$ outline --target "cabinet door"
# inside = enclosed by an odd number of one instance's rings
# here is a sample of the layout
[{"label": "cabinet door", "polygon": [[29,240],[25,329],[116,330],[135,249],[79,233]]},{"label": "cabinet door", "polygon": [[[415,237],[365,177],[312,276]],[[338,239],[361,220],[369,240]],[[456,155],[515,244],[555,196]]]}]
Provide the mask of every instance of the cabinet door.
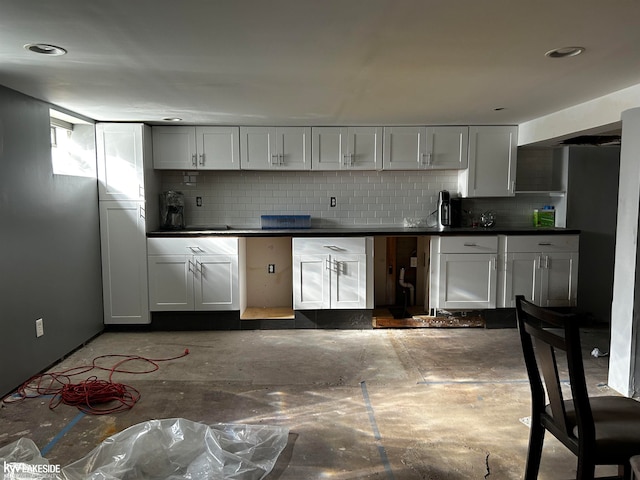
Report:
[{"label": "cabinet door", "polygon": [[99,205],[101,240],[104,316],[104,324],[145,324],[150,322],[148,303],[146,238],[145,234],[143,202],[102,201]]},{"label": "cabinet door", "polygon": [[331,304],[330,291],[329,257],[325,255],[293,255],[293,308],[298,310],[311,309],[329,309]]},{"label": "cabinet door", "polygon": [[348,130],[348,137],[347,156],[348,154],[347,168],[351,170],[373,170],[382,168],[382,151],[383,131],[382,127],[350,127]]},{"label": "cabinet door", "polygon": [[506,265],[504,291],[504,304],[499,307],[510,308],[515,308],[515,295],[524,295],[526,299],[536,304],[540,302],[540,286],[541,282],[540,273],[540,255],[536,253],[510,253],[506,255]]},{"label": "cabinet door", "polygon": [[275,129],[271,127],[241,127],[240,132],[240,142],[241,168],[249,170],[268,170],[272,168],[272,161],[277,163],[278,159],[275,142]]},{"label": "cabinet door", "polygon": [[560,307],[575,306],[577,297],[577,280],[578,254],[574,252],[545,253],[541,260],[541,288],[540,301],[539,305],[545,307]]},{"label": "cabinet door", "polygon": [[388,170],[415,170],[423,168],[426,164],[426,148],[425,127],[384,127],[384,146],[383,169]]},{"label": "cabinet door", "polygon": [[459,189],[464,197],[506,197],[515,195],[517,139],[517,127],[505,126],[475,126],[469,128],[469,162],[468,167],[461,179]]},{"label": "cabinet door", "polygon": [[238,277],[238,255],[200,255],[195,257],[195,281],[194,285],[195,301],[195,310],[239,310]]},{"label": "cabinet door", "polygon": [[441,254],[439,260],[439,295],[438,308],[463,308],[478,309],[496,308],[496,291],[497,267],[495,254]]},{"label": "cabinet door", "polygon": [[274,163],[272,160],[272,168],[283,170],[311,170],[311,129],[308,127],[279,127],[275,129],[276,141],[276,153],[278,157]]},{"label": "cabinet door", "polygon": [[312,127],[312,170],[325,171],[332,171],[344,169],[349,156],[346,154],[347,142],[347,129],[340,127]]},{"label": "cabinet door", "polygon": [[197,168],[207,170],[236,170],[240,168],[239,140],[239,127],[196,127],[195,132],[197,143],[198,164]]},{"label": "cabinet door", "polygon": [[469,131],[468,127],[446,126],[438,127],[426,127],[426,160],[424,161],[426,169],[465,169],[468,165],[468,141]]},{"label": "cabinet door", "polygon": [[99,196],[100,200],[144,200],[143,138],[143,124],[106,124],[102,123],[96,125],[97,158],[98,162]]},{"label": "cabinet door", "polygon": [[148,260],[149,264],[149,302],[151,311],[183,311],[194,310],[194,278],[195,264],[191,255],[150,255]]},{"label": "cabinet door", "polygon": [[331,273],[330,290],[331,303],[330,308],[335,309],[353,309],[366,308],[367,290],[367,254],[340,254],[330,256],[329,265]]},{"label": "cabinet door", "polygon": [[196,140],[194,127],[184,127],[158,126],[152,127],[153,149],[153,163],[155,169],[194,169],[198,167]]}]

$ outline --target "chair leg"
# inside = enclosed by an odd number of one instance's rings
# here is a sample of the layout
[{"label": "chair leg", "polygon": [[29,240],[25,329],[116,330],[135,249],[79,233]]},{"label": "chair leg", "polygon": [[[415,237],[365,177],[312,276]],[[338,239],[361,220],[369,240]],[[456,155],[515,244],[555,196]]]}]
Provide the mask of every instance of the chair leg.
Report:
[{"label": "chair leg", "polygon": [[584,455],[579,455],[577,463],[577,473],[576,480],[594,480],[595,476],[595,465],[592,460]]},{"label": "chair leg", "polygon": [[544,427],[540,423],[532,418],[528,450],[524,480],[536,480],[538,476],[539,468],[541,460],[545,431]]}]

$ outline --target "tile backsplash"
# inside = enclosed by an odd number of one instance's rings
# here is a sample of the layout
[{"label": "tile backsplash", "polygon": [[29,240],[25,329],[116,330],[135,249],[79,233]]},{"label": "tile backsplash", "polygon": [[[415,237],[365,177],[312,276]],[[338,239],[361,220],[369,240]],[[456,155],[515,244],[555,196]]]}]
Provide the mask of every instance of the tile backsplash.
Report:
[{"label": "tile backsplash", "polygon": [[[421,219],[431,224],[437,219],[431,213],[435,211],[439,190],[458,191],[458,172],[454,170],[436,171],[355,171],[341,172],[200,171],[196,172],[164,171],[162,175],[162,190],[179,190],[185,194],[185,224],[190,225],[227,225],[259,228],[261,214],[310,214],[313,227],[348,226],[402,225],[405,218]],[[514,198],[468,199],[463,200],[463,209],[474,212],[493,210],[496,214],[498,226],[530,226],[532,222],[532,210],[550,202],[548,198],[518,196]],[[336,197],[337,207],[330,207],[330,197]],[[196,197],[201,197],[202,205],[196,206]]]}]

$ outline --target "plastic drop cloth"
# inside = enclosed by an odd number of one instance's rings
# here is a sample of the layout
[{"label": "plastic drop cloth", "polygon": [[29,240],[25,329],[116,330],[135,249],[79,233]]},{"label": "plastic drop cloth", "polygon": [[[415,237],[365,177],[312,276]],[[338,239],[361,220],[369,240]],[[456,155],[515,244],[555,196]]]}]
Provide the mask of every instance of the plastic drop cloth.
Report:
[{"label": "plastic drop cloth", "polygon": [[[288,428],[263,425],[220,424],[210,426],[180,418],[153,420],[135,425],[108,438],[86,456],[61,469],[59,478],[66,480],[170,480],[176,479],[203,480],[231,479],[236,480],[258,480],[263,478],[271,471],[288,440]],[[17,462],[30,465],[49,464],[33,441],[27,438],[22,438],[0,449],[0,464]],[[5,475],[0,467],[0,480],[5,480]]]},{"label": "plastic drop cloth", "polygon": [[38,448],[32,440],[27,438],[22,438],[10,444],[4,446],[0,448],[0,480],[4,480],[5,477],[10,478],[15,478],[15,476],[9,473],[5,476],[5,465],[13,463],[23,463],[29,465],[49,465],[48,460],[42,457]]},{"label": "plastic drop cloth", "polygon": [[107,439],[85,457],[63,468],[62,475],[65,480],[133,480],[214,479],[255,480],[262,479],[270,472],[288,440],[288,428],[282,427],[255,425],[242,425],[224,424],[209,426],[184,419],[173,419],[153,420],[135,425]]}]

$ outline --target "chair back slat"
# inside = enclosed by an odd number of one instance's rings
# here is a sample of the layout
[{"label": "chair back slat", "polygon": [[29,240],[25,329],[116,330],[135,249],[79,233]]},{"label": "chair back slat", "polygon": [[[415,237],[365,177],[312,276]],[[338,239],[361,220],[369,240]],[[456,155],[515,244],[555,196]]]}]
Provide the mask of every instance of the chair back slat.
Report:
[{"label": "chair back slat", "polygon": [[554,421],[557,426],[564,434],[568,434],[571,428],[567,421],[566,412],[559,374],[558,371],[554,347],[548,343],[536,338],[535,345],[540,370],[541,370],[551,411]]}]

